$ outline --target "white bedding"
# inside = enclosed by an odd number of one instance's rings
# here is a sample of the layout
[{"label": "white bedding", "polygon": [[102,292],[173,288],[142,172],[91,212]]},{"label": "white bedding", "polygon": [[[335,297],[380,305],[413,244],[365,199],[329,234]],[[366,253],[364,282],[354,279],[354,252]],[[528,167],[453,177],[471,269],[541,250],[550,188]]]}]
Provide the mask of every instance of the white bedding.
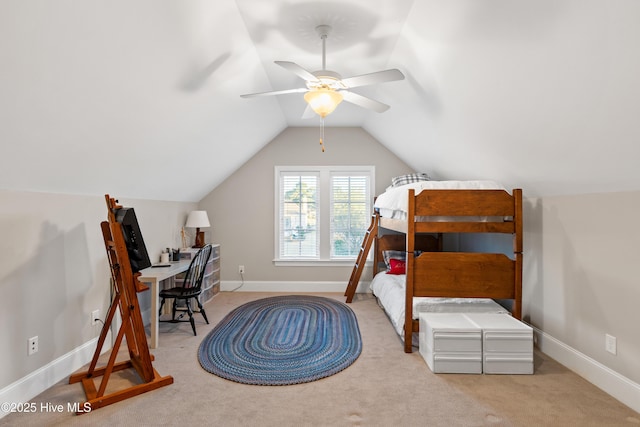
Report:
[{"label": "white bedding", "polygon": [[[477,181],[423,181],[389,188],[382,194],[377,197],[375,202],[374,207],[379,210],[381,216],[391,218],[406,220],[406,216],[408,200],[407,193],[408,189],[414,189],[416,195],[426,189],[491,189],[506,190],[502,185],[492,181],[475,180]],[[445,221],[460,220],[467,221],[470,219],[462,217],[457,219],[446,217],[420,217],[419,221]],[[479,216],[475,221],[479,221],[496,220]]]},{"label": "white bedding", "polygon": [[[372,291],[387,314],[395,330],[400,336],[404,337],[405,297],[405,275],[393,275],[380,272],[375,276],[370,285]],[[491,299],[485,298],[448,298],[426,297],[414,297],[413,304],[413,318],[418,319],[419,312],[497,313],[508,313],[510,312]]]}]

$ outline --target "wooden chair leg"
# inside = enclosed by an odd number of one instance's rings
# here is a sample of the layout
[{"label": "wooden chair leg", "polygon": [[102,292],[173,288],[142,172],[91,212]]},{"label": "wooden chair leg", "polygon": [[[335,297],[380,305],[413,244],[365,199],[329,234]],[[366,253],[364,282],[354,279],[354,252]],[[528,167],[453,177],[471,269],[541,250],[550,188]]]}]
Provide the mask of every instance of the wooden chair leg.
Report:
[{"label": "wooden chair leg", "polygon": [[200,312],[205,320],[206,323],[209,324],[209,322],[204,309],[198,298],[196,298],[196,301],[198,305]]},{"label": "wooden chair leg", "polygon": [[165,298],[162,298],[159,310],[159,317],[162,314],[162,310],[165,303]]},{"label": "wooden chair leg", "polygon": [[193,317],[193,312],[190,306],[190,299],[186,299],[188,300],[185,300],[187,312],[189,316],[189,321],[191,325],[192,329],[194,333],[194,336],[197,336],[194,318]]}]

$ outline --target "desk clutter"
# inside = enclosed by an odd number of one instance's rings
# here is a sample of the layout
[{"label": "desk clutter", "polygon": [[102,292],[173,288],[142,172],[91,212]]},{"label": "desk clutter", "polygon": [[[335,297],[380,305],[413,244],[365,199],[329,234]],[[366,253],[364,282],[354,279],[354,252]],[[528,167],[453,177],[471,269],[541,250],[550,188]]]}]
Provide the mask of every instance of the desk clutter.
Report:
[{"label": "desk clutter", "polygon": [[533,329],[508,314],[480,313],[421,313],[419,317],[420,326],[419,339],[419,350],[431,370],[435,373],[506,374],[533,374]]},{"label": "desk clutter", "polygon": [[183,259],[181,255],[181,250],[178,248],[179,249],[165,248],[160,255],[160,263],[162,264],[166,264],[170,262],[177,262]]}]

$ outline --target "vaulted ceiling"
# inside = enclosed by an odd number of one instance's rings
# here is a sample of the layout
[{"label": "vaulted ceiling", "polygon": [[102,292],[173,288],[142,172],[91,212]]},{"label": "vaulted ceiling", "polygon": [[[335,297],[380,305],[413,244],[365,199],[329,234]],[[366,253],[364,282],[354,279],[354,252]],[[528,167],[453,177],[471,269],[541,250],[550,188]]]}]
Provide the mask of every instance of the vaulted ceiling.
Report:
[{"label": "vaulted ceiling", "polygon": [[243,100],[241,94],[299,87],[305,82],[272,61],[293,61],[309,70],[321,69],[321,43],[314,28],[327,23],[334,29],[327,40],[327,67],[346,77],[392,68],[401,69],[407,79],[353,90],[392,106],[381,115],[344,102],[326,120],[326,126],[360,126],[416,170],[425,171],[440,179],[493,179],[509,187],[523,187],[528,196],[640,190],[640,127],[637,123],[640,111],[640,3],[635,0],[453,0],[350,0],[346,1],[246,0],[83,0],[3,0],[0,4],[0,139],[0,189],[88,194],[117,194],[148,199],[198,201],[288,126],[318,126],[318,119],[301,119],[305,106],[301,93]]}]

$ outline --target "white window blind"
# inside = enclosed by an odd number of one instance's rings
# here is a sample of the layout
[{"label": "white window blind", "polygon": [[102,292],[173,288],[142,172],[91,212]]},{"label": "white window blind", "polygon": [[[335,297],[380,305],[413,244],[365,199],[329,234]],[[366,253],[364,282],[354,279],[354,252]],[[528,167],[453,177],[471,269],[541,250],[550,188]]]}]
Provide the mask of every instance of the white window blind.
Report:
[{"label": "white window blind", "polygon": [[332,258],[355,258],[358,254],[371,216],[370,195],[370,176],[356,173],[351,174],[337,173],[331,175],[331,187],[330,192],[331,196],[330,213],[331,218],[330,237]]},{"label": "white window blind", "polygon": [[318,181],[319,177],[317,173],[310,173],[282,172],[280,180],[280,258],[284,259],[291,258],[309,258],[313,259],[319,257],[318,218]]}]

